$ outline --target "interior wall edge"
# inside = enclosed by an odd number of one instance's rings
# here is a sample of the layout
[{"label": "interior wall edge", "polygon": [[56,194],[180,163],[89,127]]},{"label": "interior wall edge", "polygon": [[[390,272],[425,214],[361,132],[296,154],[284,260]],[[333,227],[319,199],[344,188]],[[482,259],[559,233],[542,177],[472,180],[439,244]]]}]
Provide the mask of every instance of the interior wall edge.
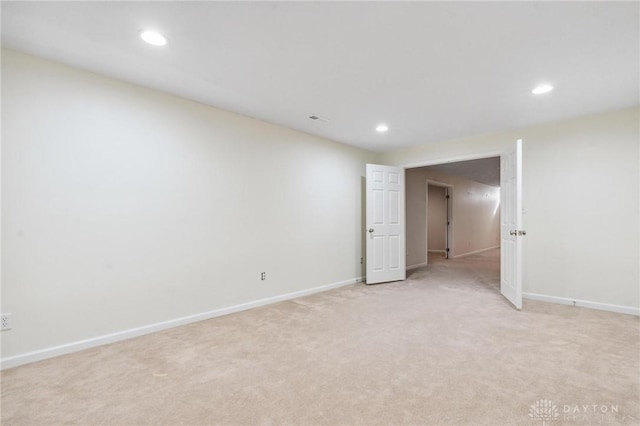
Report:
[{"label": "interior wall edge", "polygon": [[420,263],[411,265],[407,265],[406,270],[408,271],[420,268],[421,267],[427,266],[429,264],[426,262],[422,262],[424,263]]}]

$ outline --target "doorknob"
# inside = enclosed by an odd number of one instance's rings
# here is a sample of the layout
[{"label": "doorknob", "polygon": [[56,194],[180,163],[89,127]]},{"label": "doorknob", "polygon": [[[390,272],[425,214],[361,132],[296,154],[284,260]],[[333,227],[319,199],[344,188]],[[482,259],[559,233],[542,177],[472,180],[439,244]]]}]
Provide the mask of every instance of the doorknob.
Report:
[{"label": "doorknob", "polygon": [[512,230],[508,233],[513,236],[516,235],[517,235],[517,231],[516,230]]},{"label": "doorknob", "polygon": [[369,233],[373,233],[374,231],[374,229],[373,228],[369,228],[368,231]]}]

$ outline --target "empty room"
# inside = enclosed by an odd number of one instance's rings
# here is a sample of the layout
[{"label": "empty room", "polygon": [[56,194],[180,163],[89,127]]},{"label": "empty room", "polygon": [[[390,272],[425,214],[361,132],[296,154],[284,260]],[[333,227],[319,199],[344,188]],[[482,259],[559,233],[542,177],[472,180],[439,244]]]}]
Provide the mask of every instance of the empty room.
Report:
[{"label": "empty room", "polygon": [[640,425],[640,2],[468,2],[2,1],[1,6],[1,118],[0,423],[8,425],[100,424],[113,425]]}]

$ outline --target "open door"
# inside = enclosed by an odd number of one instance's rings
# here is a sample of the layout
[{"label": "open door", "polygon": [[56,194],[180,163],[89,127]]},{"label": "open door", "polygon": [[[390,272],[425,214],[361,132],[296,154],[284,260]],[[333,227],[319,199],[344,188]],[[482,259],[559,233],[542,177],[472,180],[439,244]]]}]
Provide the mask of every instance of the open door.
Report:
[{"label": "open door", "polygon": [[501,155],[501,202],[501,284],[500,288],[501,292],[517,309],[521,309],[522,305],[522,237],[526,234],[522,227],[522,140],[517,140],[515,144]]},{"label": "open door", "polygon": [[406,278],[405,225],[405,191],[404,172],[403,168],[380,165],[366,164],[366,284],[403,280]]},{"label": "open door", "polygon": [[452,241],[452,230],[451,226],[452,220],[452,211],[451,206],[452,202],[451,197],[451,187],[445,187],[445,195],[446,217],[445,245],[445,259],[450,259],[450,252]]}]

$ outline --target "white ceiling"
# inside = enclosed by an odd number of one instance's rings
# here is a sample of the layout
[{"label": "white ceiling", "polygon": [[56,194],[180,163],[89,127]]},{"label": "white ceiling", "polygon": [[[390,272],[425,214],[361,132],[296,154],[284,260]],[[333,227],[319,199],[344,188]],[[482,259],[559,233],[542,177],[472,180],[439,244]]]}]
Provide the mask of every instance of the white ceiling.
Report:
[{"label": "white ceiling", "polygon": [[[352,145],[380,151],[521,127],[639,105],[640,81],[640,2],[177,2],[2,2],[2,45],[55,60]],[[137,35],[145,28],[159,29],[170,41],[163,49],[146,45]],[[532,87],[541,82],[551,82],[556,90],[539,98],[531,94]],[[377,134],[373,128],[382,121],[391,127],[386,134]],[[307,119],[314,114],[330,119],[327,123]]]}]

